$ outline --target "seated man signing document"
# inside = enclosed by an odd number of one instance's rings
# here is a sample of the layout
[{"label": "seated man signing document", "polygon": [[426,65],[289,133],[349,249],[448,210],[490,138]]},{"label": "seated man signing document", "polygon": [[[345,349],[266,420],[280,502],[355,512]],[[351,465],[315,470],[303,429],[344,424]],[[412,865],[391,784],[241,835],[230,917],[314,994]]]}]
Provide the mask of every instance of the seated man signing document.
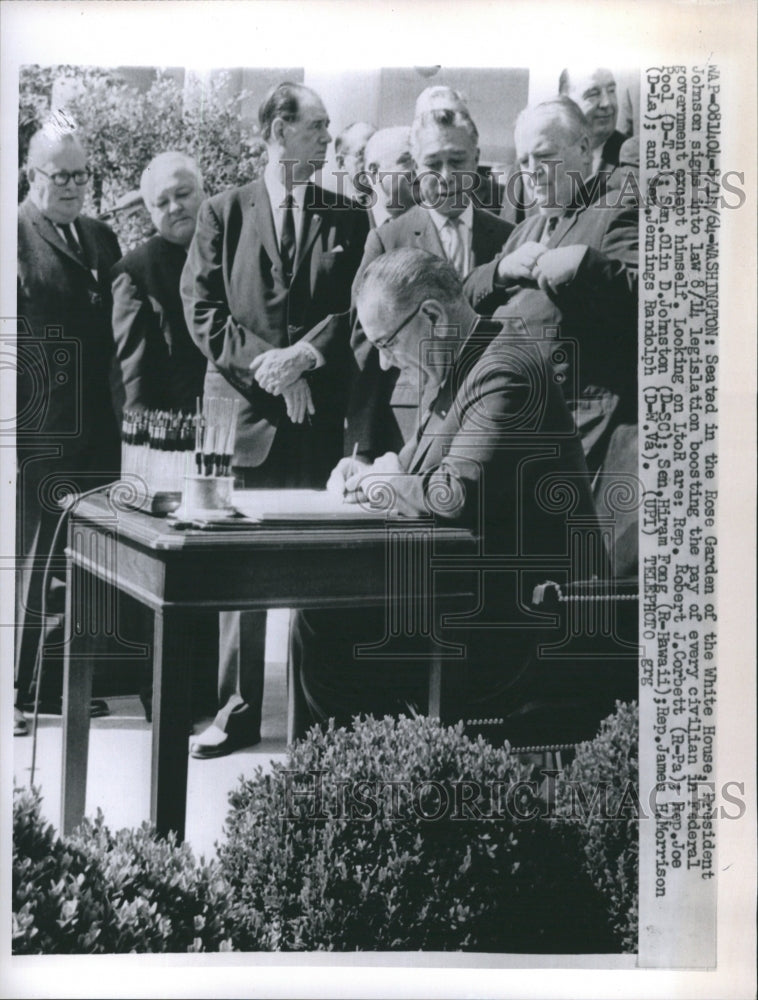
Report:
[{"label": "seated man signing document", "polygon": [[[461,568],[462,590],[472,593],[457,609],[467,622],[434,630],[444,641],[464,644],[467,656],[454,670],[455,701],[462,717],[498,714],[514,720],[525,695],[519,693],[535,641],[535,629],[524,628],[523,598],[545,574],[545,566],[566,563],[569,517],[592,526],[594,514],[582,449],[562,394],[536,343],[522,340],[509,325],[480,319],[464,298],[460,278],[449,262],[429,252],[408,248],[381,255],[367,267],[356,287],[356,309],[365,334],[379,352],[382,367],[397,366],[418,387],[418,429],[399,454],[387,453],[368,466],[351,457],[340,460],[329,480],[328,489],[366,507],[376,501],[388,512],[467,526],[482,538],[482,557],[501,556],[500,567],[484,575],[478,562]],[[424,709],[427,702],[428,634],[404,634],[382,655],[360,661],[360,646],[388,635],[386,608],[330,612],[302,612],[295,619],[292,640],[293,667],[312,720],[322,722],[331,717],[344,725],[357,713],[391,714]],[[421,599],[415,621],[432,614],[434,593]],[[556,502],[560,493],[573,497],[570,504]],[[387,606],[399,596],[387,593]]]}]

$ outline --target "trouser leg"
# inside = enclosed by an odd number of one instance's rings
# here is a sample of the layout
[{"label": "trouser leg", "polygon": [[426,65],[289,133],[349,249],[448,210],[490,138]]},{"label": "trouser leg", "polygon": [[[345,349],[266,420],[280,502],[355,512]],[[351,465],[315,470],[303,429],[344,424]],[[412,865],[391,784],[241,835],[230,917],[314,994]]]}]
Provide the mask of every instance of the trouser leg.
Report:
[{"label": "trouser leg", "polygon": [[234,611],[219,613],[219,660],[218,711],[213,723],[224,732],[248,736],[252,739],[258,739],[260,732],[264,678],[266,611],[245,612]]}]

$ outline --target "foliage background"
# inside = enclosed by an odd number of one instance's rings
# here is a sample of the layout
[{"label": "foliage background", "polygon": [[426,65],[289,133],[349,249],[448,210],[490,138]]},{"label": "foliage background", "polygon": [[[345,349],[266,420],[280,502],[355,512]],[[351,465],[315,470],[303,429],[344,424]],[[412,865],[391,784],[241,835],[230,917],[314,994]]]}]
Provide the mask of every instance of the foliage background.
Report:
[{"label": "foliage background", "polygon": [[182,150],[196,159],[202,171],[208,196],[257,178],[265,162],[265,146],[259,136],[258,124],[240,115],[240,105],[249,96],[247,91],[229,94],[228,74],[218,73],[209,79],[189,76],[181,85],[175,77],[160,71],[144,93],[129,83],[118,70],[61,65],[46,67],[34,65],[21,68],[19,84],[19,201],[28,191],[24,168],[30,138],[50,114],[55,84],[65,81],[66,111],[73,117],[84,136],[93,173],[84,208],[85,214],[104,217],[116,232],[124,252],[141,243],[153,230],[145,208],[118,210],[120,201],[138,189],[141,173],[152,157],[165,150]]}]

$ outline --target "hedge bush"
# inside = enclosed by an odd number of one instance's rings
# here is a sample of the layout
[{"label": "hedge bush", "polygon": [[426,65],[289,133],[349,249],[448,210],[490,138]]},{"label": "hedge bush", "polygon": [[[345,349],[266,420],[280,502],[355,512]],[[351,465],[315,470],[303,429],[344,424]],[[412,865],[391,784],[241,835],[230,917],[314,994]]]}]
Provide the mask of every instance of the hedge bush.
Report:
[{"label": "hedge bush", "polygon": [[[291,750],[288,762],[243,782],[232,795],[225,840],[219,847],[219,862],[239,906],[233,933],[234,947],[244,950],[348,950],[603,951],[612,946],[600,900],[583,869],[574,830],[548,822],[538,802],[532,771],[506,749],[464,737],[461,725],[450,729],[429,718],[358,721],[352,730],[313,731]],[[536,818],[518,819],[536,811]]]},{"label": "hedge bush", "polygon": [[229,950],[230,944],[228,892],[216,865],[197,864],[188,845],[177,845],[174,835],[161,839],[147,822],[137,829],[110,833],[99,811],[95,821],[86,820],[72,836],[59,839],[41,817],[39,792],[14,790],[13,891],[13,950],[15,954],[170,952]]},{"label": "hedge bush", "polygon": [[52,826],[44,824],[41,817],[39,793],[14,789],[12,880],[13,925],[12,934],[13,954],[40,954],[93,953],[108,950],[113,919],[112,908],[108,899],[102,870],[96,860],[55,836]]},{"label": "hedge bush", "polygon": [[315,730],[289,750],[288,760],[241,782],[230,796],[231,808],[216,861],[197,863],[189,847],[158,836],[148,824],[111,834],[100,815],[63,839],[41,819],[39,793],[14,790],[13,947],[14,954],[211,951],[216,950],[467,950],[483,952],[594,952],[637,949],[637,707],[620,704],[593,741],[582,745],[555,787],[555,801],[544,801],[542,776],[504,747],[497,748],[429,718],[356,721],[353,730]]},{"label": "hedge bush", "polygon": [[636,952],[638,940],[638,860],[639,848],[638,747],[639,715],[637,703],[617,703],[615,713],[604,720],[595,739],[579,745],[575,758],[565,770],[558,786],[556,813],[574,827],[579,835],[588,874],[604,898],[614,939],[624,952]]}]

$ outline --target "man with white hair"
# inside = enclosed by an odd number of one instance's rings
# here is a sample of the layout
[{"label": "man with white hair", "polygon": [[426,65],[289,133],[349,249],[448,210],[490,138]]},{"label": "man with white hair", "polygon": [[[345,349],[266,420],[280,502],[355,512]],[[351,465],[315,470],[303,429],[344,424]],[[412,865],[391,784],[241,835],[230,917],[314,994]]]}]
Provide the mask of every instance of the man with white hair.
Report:
[{"label": "man with white hair", "polygon": [[180,281],[189,246],[195,231],[198,210],[204,197],[202,175],[196,162],[184,152],[168,151],[154,156],[141,175],[140,192],[157,232],[146,243],[127,254],[113,269],[113,331],[124,394],[124,409],[175,409],[194,412],[196,398],[202,395],[207,360],[191,339],[185,320],[180,292]]},{"label": "man with white hair", "polygon": [[365,188],[370,221],[374,229],[400,216],[413,205],[413,182],[415,174],[410,146],[410,128],[396,126],[378,130],[368,141],[365,152],[365,173],[358,183],[359,189]]},{"label": "man with white hair", "polygon": [[[21,709],[28,698],[42,625],[44,564],[51,545],[58,514],[53,499],[65,484],[66,492],[88,489],[118,477],[120,446],[109,386],[112,351],[110,269],[121,255],[116,235],[103,223],[80,214],[91,174],[84,145],[68,119],[56,117],[31,138],[26,167],[30,189],[18,212],[17,353],[17,553],[20,561],[17,579],[16,709],[13,733],[23,736],[27,726]],[[54,571],[45,601],[48,613],[61,611],[62,585],[54,579],[63,575],[63,535],[51,562]]]},{"label": "man with white hair", "polygon": [[[594,475],[599,514],[607,516],[603,498],[609,496],[609,477],[615,477],[628,488],[637,468],[637,331],[638,213],[635,206],[610,207],[603,199],[588,200],[585,186],[592,170],[591,128],[578,106],[565,96],[525,109],[518,118],[515,133],[517,153],[528,184],[528,193],[539,211],[516,227],[497,258],[471,273],[465,283],[466,294],[476,310],[483,315],[521,320],[530,335],[552,353],[563,382],[565,395],[579,431],[589,469]],[[636,511],[616,512],[616,575],[632,575],[636,570]],[[565,340],[567,349],[554,347]]]},{"label": "man with white hair", "polygon": [[[534,584],[544,578],[544,567],[563,564],[569,523],[575,517],[593,533],[592,497],[581,447],[558,383],[537,344],[520,336],[517,324],[479,318],[463,295],[461,282],[452,265],[438,255],[407,247],[378,256],[361,273],[354,290],[356,308],[366,335],[387,367],[399,366],[417,388],[419,431],[399,453],[388,452],[369,465],[348,457],[337,464],[326,487],[347,501],[369,506],[373,497],[382,512],[473,528],[491,564],[475,596],[462,602],[452,624],[439,622],[437,602],[405,592],[405,580],[393,580],[385,608],[299,612],[291,630],[295,703],[305,708],[299,736],[310,722],[346,724],[358,713],[381,715],[424,710],[428,689],[429,636],[423,629],[397,627],[407,607],[407,625],[431,618],[434,634],[445,642],[460,643],[466,654],[451,669],[443,713],[447,720],[501,716],[504,737],[535,743],[558,724],[530,707],[547,693],[539,687],[544,672],[533,660],[538,638],[526,609]],[[604,715],[622,691],[579,691],[565,721],[567,740],[576,738]],[[548,483],[569,488],[575,500],[572,509],[539,501]],[[363,659],[359,647],[368,644],[375,646]],[[463,587],[472,587],[466,566]],[[390,637],[388,613],[396,630]],[[498,569],[498,558],[511,564]]]}]

